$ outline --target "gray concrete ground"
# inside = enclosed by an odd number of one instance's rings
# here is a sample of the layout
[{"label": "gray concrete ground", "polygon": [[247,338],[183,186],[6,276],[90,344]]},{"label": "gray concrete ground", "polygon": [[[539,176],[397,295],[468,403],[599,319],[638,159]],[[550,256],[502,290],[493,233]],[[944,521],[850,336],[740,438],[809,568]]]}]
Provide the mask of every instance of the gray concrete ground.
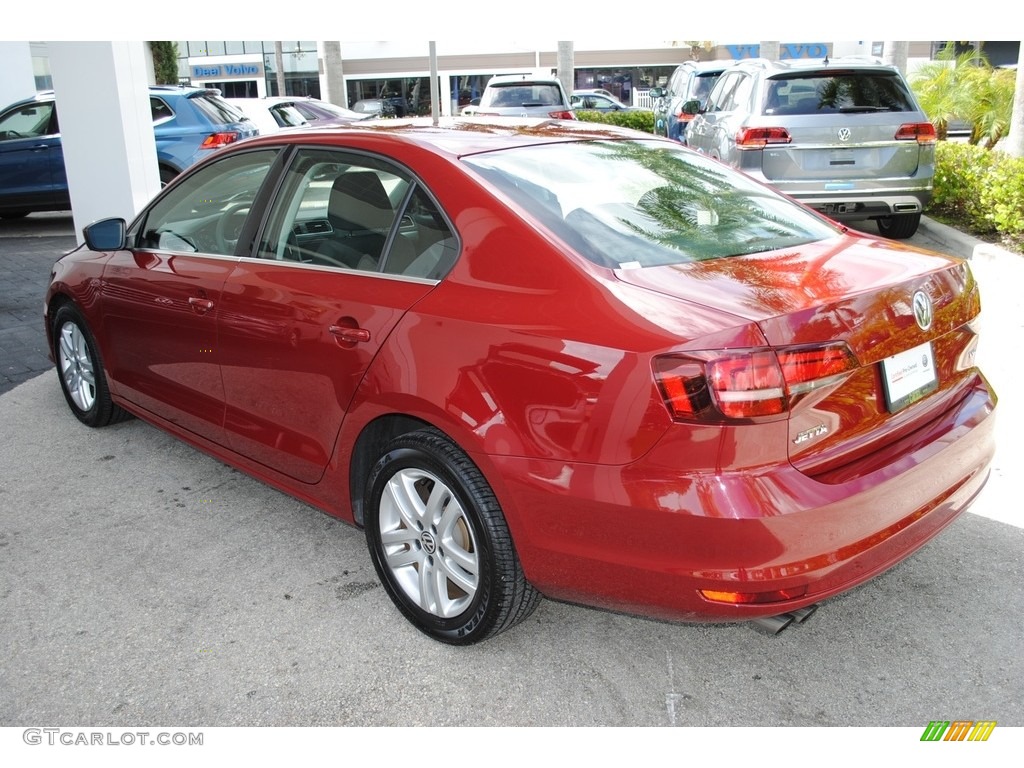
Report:
[{"label": "gray concrete ground", "polygon": [[[12,344],[0,362],[13,386],[0,401],[0,726],[183,726],[280,725],[325,726],[494,725],[589,726],[906,726],[922,730],[930,720],[991,719],[1004,726],[1024,726],[1024,658],[1020,644],[1020,617],[1024,611],[1024,530],[1020,526],[1020,414],[1014,390],[1019,372],[1021,259],[929,225],[916,239],[926,246],[973,257],[985,297],[985,340],[980,359],[1000,391],[1001,441],[993,478],[974,508],[912,558],[864,586],[825,603],[809,621],[772,638],[743,625],[672,625],[546,601],[526,623],[480,646],[460,650],[429,641],[400,617],[378,584],[361,534],[136,420],[92,431],[70,417],[53,373],[42,375],[20,362],[38,354],[42,292],[51,259],[74,243],[67,233],[0,234],[0,294]],[[24,308],[6,291],[12,273]]]}]

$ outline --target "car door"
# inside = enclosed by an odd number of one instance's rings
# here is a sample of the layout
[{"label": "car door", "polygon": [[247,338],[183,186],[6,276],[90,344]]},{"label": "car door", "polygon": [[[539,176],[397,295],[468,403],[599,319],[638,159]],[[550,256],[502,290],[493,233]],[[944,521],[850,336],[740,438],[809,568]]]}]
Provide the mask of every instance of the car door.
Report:
[{"label": "car door", "polygon": [[220,304],[223,284],[235,265],[239,235],[279,150],[265,149],[231,155],[204,167],[167,190],[135,223],[129,233],[130,248],[113,254],[104,271],[101,293],[106,362],[112,383],[121,396],[158,417],[202,437],[223,444],[224,399],[216,324],[225,311]]},{"label": "car door", "polygon": [[314,483],[323,475],[352,396],[377,352],[404,313],[430,290],[436,281],[407,275],[417,257],[442,235],[428,234],[412,215],[398,215],[418,189],[410,174],[385,162],[335,149],[311,148],[298,151],[290,163],[253,257],[240,259],[225,285],[221,303],[219,345],[227,407],[225,425],[229,445],[236,451],[300,482]]},{"label": "car door", "polygon": [[53,101],[40,101],[14,107],[0,116],[0,208],[15,211],[45,210],[70,206],[60,133]]},{"label": "car door", "polygon": [[739,72],[727,73],[716,83],[709,96],[703,111],[694,118],[687,126],[685,140],[687,145],[703,153],[721,159],[725,134],[728,128],[729,120],[735,107],[735,93],[746,76]]}]

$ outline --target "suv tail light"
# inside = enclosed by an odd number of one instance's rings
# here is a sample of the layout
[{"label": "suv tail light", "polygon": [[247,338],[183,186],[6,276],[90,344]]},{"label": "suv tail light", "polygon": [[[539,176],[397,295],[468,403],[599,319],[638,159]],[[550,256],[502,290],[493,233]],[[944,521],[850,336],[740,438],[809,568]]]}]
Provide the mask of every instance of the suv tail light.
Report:
[{"label": "suv tail light", "polygon": [[677,113],[676,117],[679,122],[684,122],[688,123],[694,120],[696,116],[695,114],[689,112],[681,111]]},{"label": "suv tail light", "polygon": [[549,116],[554,119],[569,120],[577,120],[575,113],[573,111],[565,110],[561,111],[554,111],[549,113]]},{"label": "suv tail light", "polygon": [[932,123],[928,122],[921,123],[910,123],[901,125],[895,135],[895,140],[915,140],[920,144],[929,144],[937,142],[936,132]]},{"label": "suv tail light", "polygon": [[760,149],[769,144],[787,144],[791,142],[791,137],[787,129],[782,127],[741,127],[736,134],[736,146],[740,149]]},{"label": "suv tail light", "polygon": [[217,149],[222,148],[238,140],[239,136],[239,132],[229,131],[227,132],[219,132],[211,134],[204,139],[199,148],[202,149]]},{"label": "suv tail light", "polygon": [[701,352],[655,357],[654,375],[667,408],[675,420],[712,422],[780,415],[788,412],[803,395],[815,389],[835,383],[857,367],[858,362],[846,344],[841,342],[822,346]]}]

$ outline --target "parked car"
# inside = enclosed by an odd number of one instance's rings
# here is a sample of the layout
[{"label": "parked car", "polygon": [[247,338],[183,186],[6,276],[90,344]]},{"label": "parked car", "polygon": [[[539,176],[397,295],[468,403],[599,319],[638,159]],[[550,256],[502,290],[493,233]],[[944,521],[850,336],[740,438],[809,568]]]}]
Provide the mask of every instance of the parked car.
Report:
[{"label": "parked car", "polygon": [[261,135],[272,133],[285,129],[307,127],[311,124],[288,101],[282,102],[270,96],[270,98],[229,98],[225,100],[235,107],[254,123]]},{"label": "parked car", "polygon": [[718,60],[705,62],[688,61],[678,66],[670,77],[666,88],[652,88],[650,92],[655,119],[655,133],[685,143],[685,129],[694,114],[684,110],[683,105],[690,101],[704,102],[718,78],[731,61]]},{"label": "parked car", "polygon": [[493,76],[486,84],[480,103],[474,114],[478,116],[490,117],[494,116],[539,117],[576,120],[569,97],[559,80],[554,77],[523,75]]},{"label": "parked car", "polygon": [[218,153],[163,190],[132,222],[110,218],[85,227],[85,246],[57,261],[45,300],[45,325],[61,388],[74,418],[95,428],[135,415],[224,461],[363,529],[376,571],[398,610],[431,638],[460,645],[483,640],[527,618],[542,596],[667,619],[721,622],[794,614],[872,577],[907,557],[956,518],[983,489],[993,451],[995,395],[975,363],[980,290],[966,262],[846,230],[757,181],[665,138],[609,126],[543,119],[466,122],[419,120],[260,136]]},{"label": "parked car", "polygon": [[690,101],[683,110],[697,114],[686,130],[687,145],[742,170],[835,219],[848,222],[874,220],[880,233],[889,238],[907,239],[917,231],[922,212],[932,197],[936,133],[898,69],[873,60],[856,57],[820,62],[773,62],[747,59],[724,71],[705,104]]},{"label": "parked car", "polygon": [[312,98],[300,97],[280,97],[279,103],[287,105],[298,112],[310,125],[340,125],[363,120],[371,119],[374,115],[345,108],[327,101]]},{"label": "parked car", "polygon": [[581,109],[605,112],[628,111],[645,111],[641,108],[625,104],[603,89],[579,89],[573,91],[571,97],[571,105],[574,110]]},{"label": "parked car", "polygon": [[381,117],[385,118],[404,117],[409,114],[409,107],[407,102],[404,98],[395,96],[364,99],[358,100],[353,104],[352,109],[355,113],[364,115],[366,117]]},{"label": "parked car", "polygon": [[[54,91],[46,91],[8,106],[0,114],[0,215],[7,218],[23,216],[31,212],[71,210]],[[151,86],[149,92],[161,182],[166,183],[204,156],[241,138],[256,136],[256,126],[214,90],[168,86]]]}]

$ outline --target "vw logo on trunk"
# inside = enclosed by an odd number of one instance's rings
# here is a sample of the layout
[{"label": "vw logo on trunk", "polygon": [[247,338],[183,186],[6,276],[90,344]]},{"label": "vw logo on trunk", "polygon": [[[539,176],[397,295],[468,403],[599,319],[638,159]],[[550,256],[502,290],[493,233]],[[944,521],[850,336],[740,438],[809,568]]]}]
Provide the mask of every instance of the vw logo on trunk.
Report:
[{"label": "vw logo on trunk", "polygon": [[925,292],[918,290],[913,296],[912,304],[914,317],[921,330],[926,331],[930,328],[933,320],[933,309],[931,300]]},{"label": "vw logo on trunk", "polygon": [[851,137],[851,130],[848,128],[840,128],[837,134],[839,140],[844,142],[849,140]]}]

